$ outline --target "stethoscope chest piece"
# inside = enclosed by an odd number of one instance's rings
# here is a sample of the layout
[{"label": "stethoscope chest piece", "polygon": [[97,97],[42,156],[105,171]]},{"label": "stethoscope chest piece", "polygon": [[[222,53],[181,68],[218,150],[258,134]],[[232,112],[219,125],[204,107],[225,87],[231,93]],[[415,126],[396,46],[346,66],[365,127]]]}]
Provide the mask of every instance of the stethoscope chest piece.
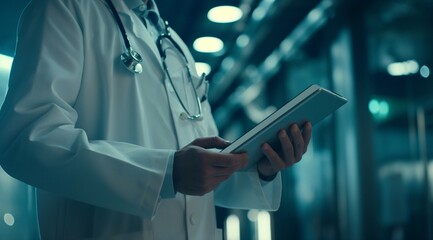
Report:
[{"label": "stethoscope chest piece", "polygon": [[138,74],[142,73],[143,70],[141,62],[143,61],[143,60],[140,54],[135,51],[131,48],[129,48],[128,51],[125,52],[121,54],[121,60],[128,70],[129,70],[134,73]]}]

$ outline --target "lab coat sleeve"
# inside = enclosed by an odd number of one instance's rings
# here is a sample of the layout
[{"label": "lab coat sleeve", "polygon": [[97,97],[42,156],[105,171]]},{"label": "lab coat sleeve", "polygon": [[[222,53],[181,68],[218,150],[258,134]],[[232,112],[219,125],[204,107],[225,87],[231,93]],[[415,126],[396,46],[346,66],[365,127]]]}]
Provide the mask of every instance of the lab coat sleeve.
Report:
[{"label": "lab coat sleeve", "polygon": [[75,127],[79,117],[73,106],[76,99],[80,92],[80,84],[83,65],[83,37],[81,33],[80,26],[76,20],[79,10],[75,6],[79,1],[33,1],[24,13],[21,22],[18,46],[11,74],[8,96],[0,113],[0,162],[5,171],[14,177],[39,188],[76,200],[111,209],[145,217],[152,218],[157,208],[168,162],[173,158],[174,150],[155,150],[124,142],[101,140],[89,140],[85,130]]}]

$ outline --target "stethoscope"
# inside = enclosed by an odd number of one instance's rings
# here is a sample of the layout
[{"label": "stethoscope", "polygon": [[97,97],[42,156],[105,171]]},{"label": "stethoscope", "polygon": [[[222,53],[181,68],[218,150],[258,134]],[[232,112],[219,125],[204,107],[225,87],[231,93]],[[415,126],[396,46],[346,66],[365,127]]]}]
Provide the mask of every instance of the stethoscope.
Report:
[{"label": "stethoscope", "polygon": [[[169,30],[169,26],[167,20],[164,23],[165,28],[163,33],[158,36],[157,40],[157,44],[158,50],[162,59],[162,64],[168,78],[179,101],[184,111],[180,116],[182,119],[195,120],[202,120],[203,116],[202,113],[202,109],[201,100],[198,96],[197,91],[192,80],[191,72],[189,66],[189,62],[181,48],[172,38]],[[166,56],[165,52],[162,47],[162,41],[165,39],[169,40],[183,57],[185,61],[188,71],[188,77],[193,90],[197,105],[198,110],[198,114],[191,114],[186,107],[176,89],[168,70],[168,67],[165,60]],[[127,69],[131,72],[135,74],[141,74],[143,71],[142,63],[143,59],[141,55],[133,49],[127,36],[126,31],[118,13],[113,4],[111,0],[105,0],[109,6],[110,10],[112,13],[120,30],[126,49],[126,51],[122,53],[120,57],[122,62]],[[202,74],[199,84],[205,81],[205,74]]]}]

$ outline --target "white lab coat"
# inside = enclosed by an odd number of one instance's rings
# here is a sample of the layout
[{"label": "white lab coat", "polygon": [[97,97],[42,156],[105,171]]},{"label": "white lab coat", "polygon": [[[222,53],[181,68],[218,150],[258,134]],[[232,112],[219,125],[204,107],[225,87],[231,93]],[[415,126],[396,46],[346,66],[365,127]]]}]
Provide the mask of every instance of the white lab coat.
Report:
[{"label": "white lab coat", "polygon": [[[124,50],[124,43],[114,19],[103,0],[34,0],[24,12],[20,25],[18,46],[12,70],[8,94],[0,114],[0,158],[2,166],[10,175],[36,187],[38,191],[37,206],[42,239],[58,240],[63,239],[211,239],[221,239],[220,232],[216,229],[214,204],[226,207],[277,210],[280,201],[281,181],[279,176],[272,182],[264,184],[260,181],[255,170],[235,174],[215,191],[200,197],[176,194],[175,198],[161,199],[160,192],[169,159],[173,158],[174,152],[198,137],[218,135],[207,100],[203,104],[204,119],[200,121],[184,120],[178,117],[183,111],[162,68],[160,56],[148,31],[131,9],[135,0],[113,0],[128,34],[131,44],[143,57],[143,74],[132,74],[120,63],[120,55]],[[174,79],[179,92],[187,101],[189,109],[195,109],[196,105],[183,72]],[[192,56],[176,34],[174,38],[184,49],[194,70]],[[204,84],[197,87],[201,97],[204,93],[205,88]],[[197,72],[193,71],[195,83],[198,84]]]}]

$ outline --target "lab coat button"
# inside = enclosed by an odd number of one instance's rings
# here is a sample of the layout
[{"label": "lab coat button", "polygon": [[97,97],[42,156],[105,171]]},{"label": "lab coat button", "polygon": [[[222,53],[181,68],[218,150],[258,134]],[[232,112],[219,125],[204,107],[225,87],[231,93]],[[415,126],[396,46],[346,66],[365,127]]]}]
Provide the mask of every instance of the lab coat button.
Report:
[{"label": "lab coat button", "polygon": [[184,112],[182,112],[179,116],[180,119],[183,120],[187,120],[188,118],[187,114]]},{"label": "lab coat button", "polygon": [[197,224],[197,219],[194,214],[191,214],[190,217],[190,224],[193,225]]},{"label": "lab coat button", "polygon": [[140,6],[139,7],[139,11],[145,11],[146,10],[146,6],[144,4]]}]

